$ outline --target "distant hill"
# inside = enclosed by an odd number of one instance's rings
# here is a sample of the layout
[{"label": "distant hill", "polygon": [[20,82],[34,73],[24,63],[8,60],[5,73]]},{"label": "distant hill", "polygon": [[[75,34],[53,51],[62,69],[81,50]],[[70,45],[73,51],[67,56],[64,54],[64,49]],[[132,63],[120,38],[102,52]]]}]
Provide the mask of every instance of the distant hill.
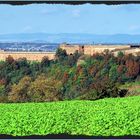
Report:
[{"label": "distant hill", "polygon": [[24,42],[30,42],[28,41],[35,42],[39,42],[56,43],[63,43],[61,42],[74,43],[108,43],[112,44],[116,43],[116,44],[120,43],[124,44],[135,43],[140,44],[140,35],[135,35],[123,34],[105,35],[86,34],[79,33],[75,34],[71,33],[51,34],[45,33],[23,33],[19,34],[8,34],[0,35],[0,41],[14,41],[19,42],[17,41]]}]

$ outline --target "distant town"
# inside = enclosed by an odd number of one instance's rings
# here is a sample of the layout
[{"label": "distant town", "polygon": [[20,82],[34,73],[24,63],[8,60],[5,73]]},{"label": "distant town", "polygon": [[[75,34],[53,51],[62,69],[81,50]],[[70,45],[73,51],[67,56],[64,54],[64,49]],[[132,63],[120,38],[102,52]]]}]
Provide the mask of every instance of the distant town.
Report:
[{"label": "distant town", "polygon": [[56,50],[59,45],[58,43],[38,43],[34,42],[36,43],[32,42],[0,42],[0,49],[6,51],[22,51],[37,52],[35,51],[40,52],[52,52],[56,51]]},{"label": "distant town", "polygon": [[[9,51],[11,51],[16,52],[14,51],[23,52],[55,52],[57,48],[62,44],[60,43],[50,43],[34,42],[0,42],[0,50]],[[136,46],[140,46],[140,44],[136,43],[138,44],[135,43],[135,44],[114,43],[94,43],[94,42],[91,44],[87,44],[90,45],[127,45]],[[85,45],[83,42],[83,44],[81,43],[71,43],[69,44],[76,45]],[[64,44],[68,44],[66,43],[61,43]]]}]

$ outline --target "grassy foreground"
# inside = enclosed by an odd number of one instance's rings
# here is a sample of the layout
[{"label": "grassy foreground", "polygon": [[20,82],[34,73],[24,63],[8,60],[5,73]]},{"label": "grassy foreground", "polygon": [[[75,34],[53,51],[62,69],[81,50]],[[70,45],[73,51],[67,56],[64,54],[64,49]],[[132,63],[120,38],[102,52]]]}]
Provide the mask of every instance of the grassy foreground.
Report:
[{"label": "grassy foreground", "polygon": [[16,136],[43,135],[52,134],[65,133],[75,135],[81,135],[104,136],[111,136],[134,135],[140,135],[140,96],[133,97],[121,98],[110,99],[104,99],[96,101],[65,101],[61,102],[43,103],[30,103],[8,104],[0,104],[0,134],[4,134]]}]

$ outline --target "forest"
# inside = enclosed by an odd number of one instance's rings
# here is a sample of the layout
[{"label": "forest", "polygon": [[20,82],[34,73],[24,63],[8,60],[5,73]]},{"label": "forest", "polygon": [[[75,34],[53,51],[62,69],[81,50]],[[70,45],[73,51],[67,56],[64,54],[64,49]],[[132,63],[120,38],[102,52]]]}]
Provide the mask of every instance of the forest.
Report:
[{"label": "forest", "polygon": [[68,55],[65,50],[58,48],[56,52],[56,60],[50,60],[44,56],[41,62],[29,61],[25,58],[21,58],[17,60],[15,60],[10,56],[7,57],[5,61],[0,61],[0,102],[6,102],[10,103],[15,102],[48,102],[53,101],[76,100],[95,100],[105,98],[125,97],[131,93],[123,85],[127,84],[125,83],[138,82],[140,79],[140,56],[134,56],[131,54],[125,55],[121,52],[118,53],[117,57],[112,54],[107,50],[102,53],[98,54],[98,53],[91,56],[87,56],[79,53],[76,51],[73,55]]}]

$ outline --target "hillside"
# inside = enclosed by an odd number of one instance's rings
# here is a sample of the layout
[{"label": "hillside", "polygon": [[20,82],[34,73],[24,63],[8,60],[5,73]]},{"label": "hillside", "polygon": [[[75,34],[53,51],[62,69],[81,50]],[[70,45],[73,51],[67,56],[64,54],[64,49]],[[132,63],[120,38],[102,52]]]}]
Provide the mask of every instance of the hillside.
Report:
[{"label": "hillside", "polygon": [[0,104],[0,111],[1,115],[0,120],[0,134],[4,134],[17,136],[38,135],[45,135],[50,134],[67,133],[73,135],[78,135],[83,134],[81,135],[104,136],[112,136],[135,135],[140,135],[140,106],[139,102],[140,100],[140,96],[135,96],[135,97],[104,99],[96,101],[67,101],[47,103],[38,103],[4,104]]}]

